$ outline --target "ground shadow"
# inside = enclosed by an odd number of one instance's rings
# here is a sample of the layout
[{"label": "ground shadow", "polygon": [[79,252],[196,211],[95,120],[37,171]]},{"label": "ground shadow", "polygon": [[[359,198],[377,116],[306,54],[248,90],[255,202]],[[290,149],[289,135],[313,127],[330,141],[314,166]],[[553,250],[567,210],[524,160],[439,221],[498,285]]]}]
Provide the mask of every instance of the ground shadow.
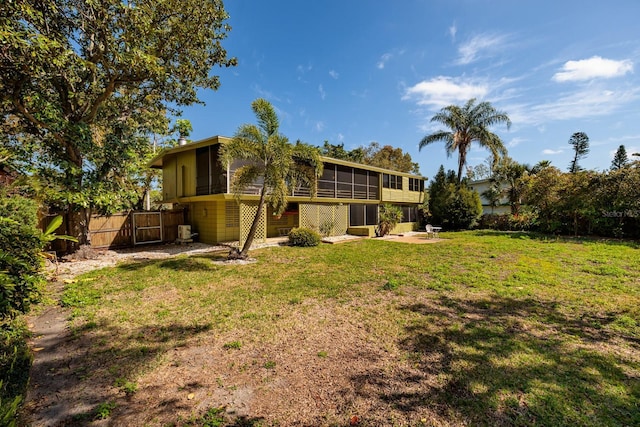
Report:
[{"label": "ground shadow", "polygon": [[138,271],[153,265],[166,269],[177,271],[189,271],[194,272],[215,270],[217,267],[209,261],[222,261],[227,259],[228,251],[218,251],[214,252],[201,254],[196,254],[188,256],[180,256],[169,259],[156,259],[150,258],[138,259],[134,259],[118,265],[114,268],[125,271]]},{"label": "ground shadow", "polygon": [[405,328],[405,335],[398,342],[415,368],[398,372],[393,376],[379,374],[353,377],[354,384],[367,383],[376,393],[369,392],[365,397],[379,400],[393,408],[410,414],[421,409],[434,411],[446,419],[455,419],[471,425],[640,425],[640,387],[633,375],[635,361],[621,360],[623,356],[607,350],[620,345],[630,352],[640,352],[640,345],[635,337],[620,336],[592,327],[594,323],[605,324],[612,320],[606,315],[571,319],[560,313],[554,303],[496,297],[488,299],[472,300],[443,297],[432,304],[420,303],[403,306],[399,310],[416,314],[416,320]]},{"label": "ground shadow", "polygon": [[[39,342],[47,353],[36,359],[31,371],[32,395],[22,413],[22,425],[63,425],[67,426],[84,425],[98,416],[101,409],[109,411],[127,407],[126,383],[134,379],[165,353],[211,330],[211,324],[171,324],[129,329],[110,323],[89,323],[80,329],[74,330],[70,334],[44,337]],[[156,408],[158,413],[175,414],[182,402],[167,402],[160,408]]]}]

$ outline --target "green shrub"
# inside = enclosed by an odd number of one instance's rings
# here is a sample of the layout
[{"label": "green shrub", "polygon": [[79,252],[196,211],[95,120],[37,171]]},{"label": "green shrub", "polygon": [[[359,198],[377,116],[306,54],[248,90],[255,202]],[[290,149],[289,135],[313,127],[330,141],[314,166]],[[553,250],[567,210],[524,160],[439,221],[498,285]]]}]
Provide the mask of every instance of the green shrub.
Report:
[{"label": "green shrub", "polygon": [[293,228],[288,235],[289,239],[289,244],[293,246],[307,247],[316,246],[321,242],[321,238],[319,234],[315,231],[310,229],[304,228]]},{"label": "green shrub", "polygon": [[382,237],[390,233],[392,229],[396,227],[396,225],[402,221],[403,215],[402,209],[398,206],[387,204],[385,204],[380,207],[379,212],[379,216],[378,235]]},{"label": "green shrub", "polygon": [[12,318],[21,313],[26,313],[31,305],[38,297],[40,285],[45,281],[41,272],[43,261],[42,253],[45,243],[42,237],[42,233],[37,227],[37,206],[35,202],[22,196],[14,195],[10,196],[0,191],[0,320]]},{"label": "green shrub", "polygon": [[16,425],[17,412],[25,394],[29,377],[29,373],[32,357],[27,344],[28,331],[23,321],[16,319],[5,324],[0,330],[0,425],[7,426]]}]

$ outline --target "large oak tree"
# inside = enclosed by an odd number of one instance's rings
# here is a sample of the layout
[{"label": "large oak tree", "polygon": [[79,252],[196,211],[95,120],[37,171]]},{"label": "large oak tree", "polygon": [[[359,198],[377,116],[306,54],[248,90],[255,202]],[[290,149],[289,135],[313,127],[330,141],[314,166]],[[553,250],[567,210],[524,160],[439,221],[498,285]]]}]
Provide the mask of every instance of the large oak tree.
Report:
[{"label": "large oak tree", "polygon": [[221,0],[141,0],[133,1],[111,0],[8,0],[0,9],[0,143],[21,157],[24,165],[31,166],[31,172],[41,177],[44,184],[75,221],[73,229],[82,243],[87,243],[88,223],[92,209],[117,206],[112,202],[122,196],[123,182],[134,163],[144,156],[149,144],[145,134],[165,131],[170,115],[180,115],[180,107],[200,102],[197,93],[199,89],[217,89],[220,84],[219,77],[210,73],[213,66],[234,66],[236,58],[229,58],[221,43],[230,28],[225,22],[228,17]]}]

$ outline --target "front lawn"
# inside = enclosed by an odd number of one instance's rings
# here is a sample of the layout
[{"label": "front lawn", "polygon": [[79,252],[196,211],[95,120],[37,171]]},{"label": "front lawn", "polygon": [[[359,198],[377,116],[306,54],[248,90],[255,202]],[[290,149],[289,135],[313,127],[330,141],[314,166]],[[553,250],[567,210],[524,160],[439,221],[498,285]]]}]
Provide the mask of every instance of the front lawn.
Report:
[{"label": "front lawn", "polygon": [[[479,231],[441,234],[445,241],[436,244],[418,245],[373,239],[311,248],[279,247],[252,251],[258,263],[245,265],[220,265],[211,261],[224,258],[224,253],[125,264],[82,276],[64,294],[64,303],[72,308],[74,339],[86,356],[69,361],[69,368],[79,376],[81,387],[68,391],[71,399],[92,399],[97,409],[110,408],[106,416],[116,425],[350,425],[529,425],[566,426],[640,425],[640,248],[630,243],[556,239],[524,234]],[[89,413],[75,415],[76,419],[96,417]]]}]

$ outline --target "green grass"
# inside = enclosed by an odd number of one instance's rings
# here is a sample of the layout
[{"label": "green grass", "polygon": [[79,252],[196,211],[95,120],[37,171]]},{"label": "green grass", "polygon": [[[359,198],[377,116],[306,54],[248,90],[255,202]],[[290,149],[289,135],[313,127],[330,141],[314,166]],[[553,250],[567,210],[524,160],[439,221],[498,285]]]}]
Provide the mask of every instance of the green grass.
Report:
[{"label": "green grass", "polygon": [[[72,308],[77,334],[84,334],[89,323],[91,332],[100,335],[118,334],[119,342],[108,341],[101,351],[127,365],[128,372],[119,372],[121,377],[131,378],[153,367],[154,361],[164,353],[209,331],[251,338],[255,342],[267,342],[291,313],[308,310],[308,301],[326,307],[354,307],[343,321],[360,323],[378,346],[406,355],[398,360],[430,379],[429,385],[394,391],[393,384],[411,384],[414,379],[403,369],[375,384],[377,392],[366,399],[377,399],[386,410],[399,414],[430,413],[441,423],[481,425],[640,425],[640,267],[640,248],[637,244],[611,241],[563,239],[521,233],[480,232],[440,233],[446,241],[437,244],[417,245],[371,239],[337,245],[322,245],[312,248],[276,247],[252,252],[259,262],[249,265],[223,266],[212,264],[210,255],[134,263],[90,273],[67,288],[63,302]],[[243,351],[246,341],[226,342],[224,348]],[[332,363],[324,348],[313,353],[325,363]],[[276,358],[262,363],[266,369],[276,368]],[[373,420],[381,420],[382,414],[372,414]],[[353,376],[353,384],[363,379]]]}]

